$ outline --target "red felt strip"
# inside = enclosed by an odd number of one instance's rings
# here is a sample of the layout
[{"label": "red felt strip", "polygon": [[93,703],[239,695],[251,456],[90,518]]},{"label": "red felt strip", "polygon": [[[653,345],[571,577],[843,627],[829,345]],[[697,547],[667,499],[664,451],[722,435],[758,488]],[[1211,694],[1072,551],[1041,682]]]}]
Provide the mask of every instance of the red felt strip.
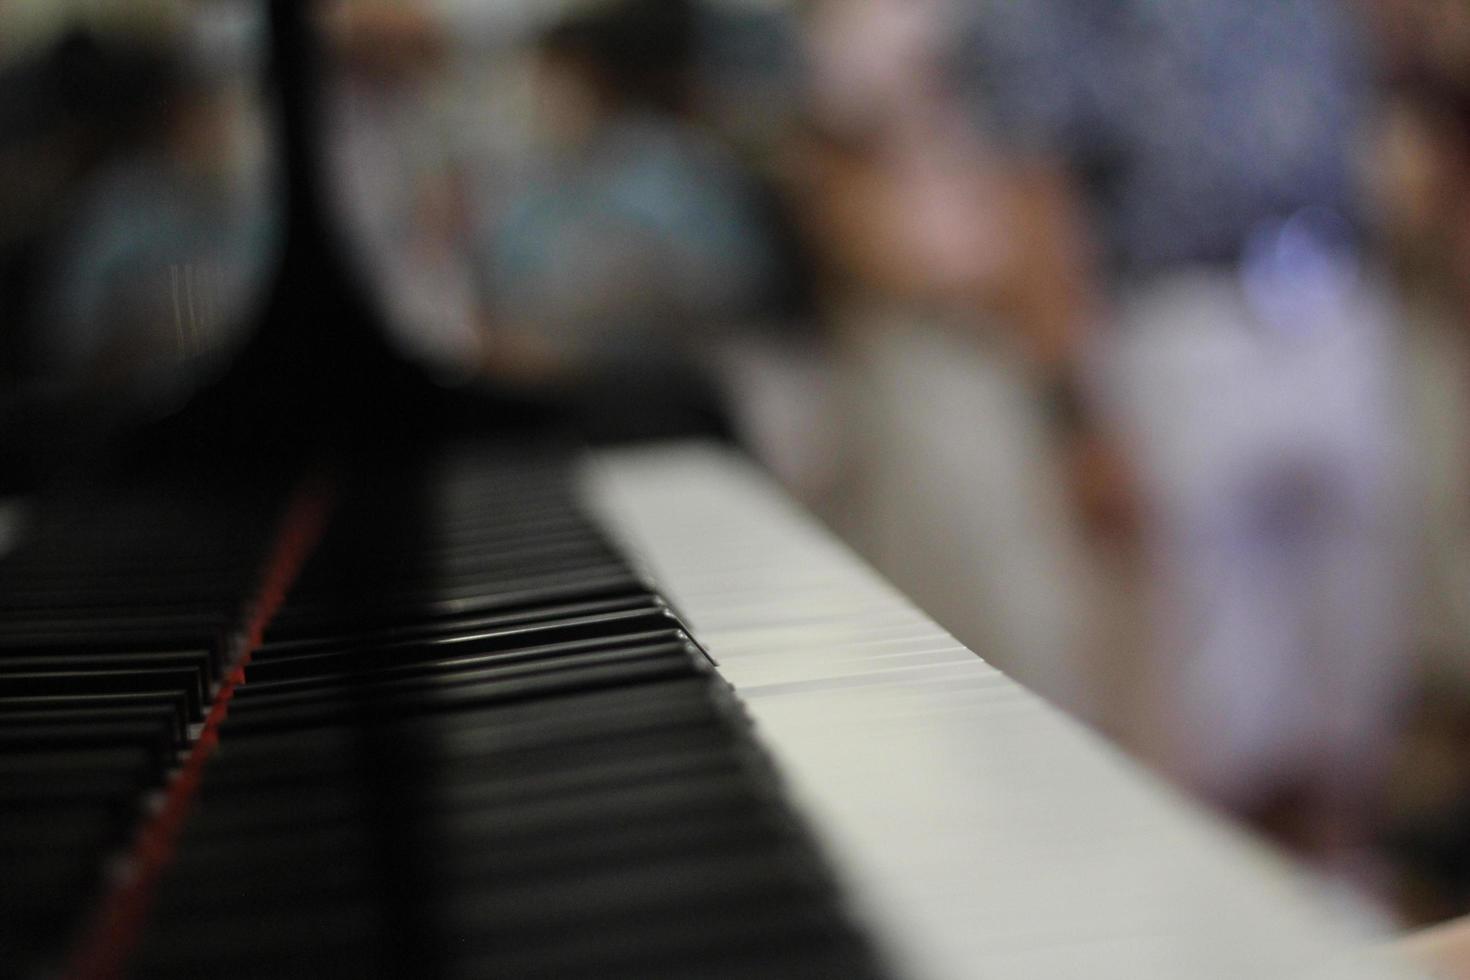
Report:
[{"label": "red felt strip", "polygon": [[162,807],[145,820],[131,851],[127,876],[112,889],[76,945],[63,976],[77,980],[114,980],[122,975],[127,962],[141,940],[158,881],[173,859],[178,839],[196,797],[206,763],[219,743],[218,731],[236,687],[243,683],[246,666],[324,528],[332,495],[326,481],[317,478],[300,486],[293,496],[264,569],[264,573],[245,630],[244,651],[222,684],[198,737],[180,771],[169,786]]}]

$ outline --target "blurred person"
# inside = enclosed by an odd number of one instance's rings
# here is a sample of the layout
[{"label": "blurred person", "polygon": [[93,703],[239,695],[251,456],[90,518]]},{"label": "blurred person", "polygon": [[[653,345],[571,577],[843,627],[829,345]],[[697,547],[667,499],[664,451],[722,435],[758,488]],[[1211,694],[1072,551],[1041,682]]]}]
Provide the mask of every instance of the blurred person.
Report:
[{"label": "blurred person", "polygon": [[38,478],[106,431],[168,411],[223,362],[269,255],[271,223],[261,119],[252,98],[254,41],[250,19],[224,4],[189,13],[154,3],[128,7],[59,5],[45,17],[18,18],[38,32],[30,36],[0,131],[3,163],[15,168],[1,195],[0,271],[5,277],[3,316],[8,376],[4,453]]},{"label": "blurred person", "polygon": [[1416,644],[1422,652],[1431,683],[1463,692],[1470,689],[1470,92],[1470,7],[1415,1],[1373,5],[1386,92],[1375,121],[1372,163],[1374,197],[1395,279],[1404,298],[1407,366],[1410,383],[1420,527],[1417,554],[1420,580],[1414,617]]},{"label": "blurred person", "polygon": [[[700,363],[711,336],[765,307],[780,279],[761,202],[745,168],[697,112],[711,21],[702,3],[637,0],[570,4],[554,8],[441,0],[416,3],[376,1],[334,4],[327,19],[340,56],[333,110],[333,163],[343,215],[360,259],[372,272],[402,347],[434,367],[445,381],[487,383],[529,398],[561,404],[604,434],[723,431],[722,410]],[[725,53],[725,71],[743,55]]]},{"label": "blurred person", "polygon": [[1084,647],[1091,627],[1086,562],[1057,455],[1074,447],[1042,405],[1051,378],[1070,375],[1085,285],[1065,247],[1075,237],[1057,234],[1067,217],[1040,188],[1016,179],[967,115],[945,66],[963,7],[940,0],[853,3],[832,0],[807,7],[811,131],[794,172],[823,271],[823,312],[836,335],[831,428],[839,447],[827,500],[815,502],[863,554],[961,641],[1050,700],[1096,721],[1096,693]]},{"label": "blurred person", "polygon": [[[47,242],[78,193],[95,172],[132,149],[160,97],[169,91],[171,73],[166,59],[152,56],[134,45],[103,44],[93,31],[57,27],[57,34],[31,42],[0,64],[0,84],[8,95],[0,107],[0,282],[0,351],[0,376],[13,383],[22,383],[36,372],[33,312]],[[0,12],[0,35],[15,32],[14,13]]]},{"label": "blurred person", "polygon": [[540,383],[575,382],[590,390],[607,389],[607,412],[624,412],[633,429],[659,429],[683,414],[704,412],[703,354],[715,336],[765,311],[778,285],[773,238],[749,172],[694,112],[698,5],[670,0],[619,0],[575,9],[544,27],[535,43],[538,139],[529,156],[526,176],[496,200],[479,240],[491,331],[491,368]]},{"label": "blurred person", "polygon": [[41,342],[47,375],[119,404],[148,404],[151,413],[172,407],[200,381],[199,372],[216,368],[236,329],[247,319],[244,308],[251,289],[263,279],[271,245],[271,209],[260,182],[234,168],[251,166],[250,154],[233,155],[231,128],[244,124],[226,92],[181,87],[168,97],[155,134],[136,152],[100,172],[82,194],[56,252],[54,272],[43,312],[47,331]]},{"label": "blurred person", "polygon": [[[1393,787],[1387,838],[1404,869],[1403,876],[1421,918],[1460,914],[1470,907],[1470,766],[1465,763],[1466,738],[1470,730],[1470,513],[1470,19],[1470,6],[1426,0],[1371,4],[1384,91],[1372,136],[1374,201],[1395,280],[1405,306],[1405,364],[1411,421],[1416,519],[1413,625],[1421,682]],[[1441,930],[1425,949],[1437,948],[1457,935],[1463,969],[1470,927]]]},{"label": "blurred person", "polygon": [[468,5],[451,0],[337,0],[321,9],[332,59],[328,72],[325,143],[337,218],[346,233],[343,243],[363,269],[398,347],[446,383],[462,383],[477,373],[485,352],[484,310],[469,255],[472,231],[467,184],[473,159],[452,135],[457,57],[482,58],[494,51],[491,36],[502,26],[495,5]]},{"label": "blurred person", "polygon": [[1125,432],[1144,505],[1153,626],[1133,745],[1190,789],[1239,815],[1285,818],[1297,842],[1344,868],[1361,858],[1392,742],[1405,673],[1401,588],[1405,544],[1399,425],[1392,379],[1395,316],[1363,255],[1354,143],[1366,104],[1365,60],[1344,6],[1329,0],[1233,0],[1173,4],[1046,0],[974,5],[968,62],[981,112],[1009,139],[1014,158],[1043,172],[1068,172],[1093,217],[1112,296],[1091,357],[1091,405]]}]

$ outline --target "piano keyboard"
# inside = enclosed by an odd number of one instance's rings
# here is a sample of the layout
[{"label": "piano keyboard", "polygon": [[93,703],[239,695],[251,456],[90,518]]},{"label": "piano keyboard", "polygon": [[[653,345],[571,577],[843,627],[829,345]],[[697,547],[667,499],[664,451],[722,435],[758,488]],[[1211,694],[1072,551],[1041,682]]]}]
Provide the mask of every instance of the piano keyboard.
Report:
[{"label": "piano keyboard", "polygon": [[691,445],[599,453],[572,480],[563,459],[476,449],[390,472],[358,471],[300,490],[286,513],[210,492],[184,499],[153,486],[42,512],[27,543],[0,565],[0,961],[25,976],[773,977],[1403,977],[1403,972],[1367,954],[1362,927],[1328,908],[1295,870],[1186,805],[954,642],[801,515],[747,465],[723,451]]},{"label": "piano keyboard", "polygon": [[[667,606],[607,543],[576,502],[564,460],[472,451],[435,462],[424,472],[340,476],[325,533],[278,609],[272,600],[232,677],[214,647],[196,654],[59,653],[44,664],[4,652],[6,695],[55,697],[56,711],[26,710],[0,722],[0,761],[31,767],[12,790],[31,791],[0,842],[12,859],[36,855],[27,892],[54,895],[47,933],[8,936],[38,969],[87,890],[97,891],[99,856],[134,823],[141,790],[168,786],[123,871],[77,939],[66,969],[77,976],[208,977],[642,977],[661,976],[861,978],[879,973],[869,951],[849,922],[822,861],[753,740],[739,705]],[[247,593],[238,558],[190,587],[223,543],[165,533],[163,554],[145,556],[127,540],[154,524],[146,508],[118,548],[125,558],[96,572],[102,593],[151,604],[146,614],[217,612],[223,633],[232,625],[229,598]],[[54,781],[70,765],[57,750],[93,752],[109,768],[128,749],[127,781],[69,788]],[[58,817],[107,808],[109,835],[58,837]],[[120,691],[180,694],[123,714],[87,702]],[[8,566],[17,578],[64,549],[45,536]],[[51,600],[59,587],[48,581],[24,592],[27,612]],[[62,579],[94,576],[63,561]],[[189,749],[182,773],[171,763]]]}]

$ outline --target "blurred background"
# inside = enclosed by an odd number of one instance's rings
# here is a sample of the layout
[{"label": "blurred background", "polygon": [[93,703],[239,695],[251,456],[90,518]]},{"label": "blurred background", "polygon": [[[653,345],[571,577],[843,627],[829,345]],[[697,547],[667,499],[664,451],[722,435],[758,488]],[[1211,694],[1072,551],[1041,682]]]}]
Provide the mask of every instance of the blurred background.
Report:
[{"label": "blurred background", "polygon": [[[322,131],[336,222],[402,353],[444,386],[588,398],[616,436],[715,433],[741,444],[851,545],[971,648],[1202,799],[1373,898],[1406,926],[1470,911],[1470,3],[1453,0],[338,0],[316,4],[329,55]],[[0,497],[22,501],[105,441],[177,411],[248,343],[280,254],[285,217],[266,76],[264,4],[242,0],[0,0]]]}]

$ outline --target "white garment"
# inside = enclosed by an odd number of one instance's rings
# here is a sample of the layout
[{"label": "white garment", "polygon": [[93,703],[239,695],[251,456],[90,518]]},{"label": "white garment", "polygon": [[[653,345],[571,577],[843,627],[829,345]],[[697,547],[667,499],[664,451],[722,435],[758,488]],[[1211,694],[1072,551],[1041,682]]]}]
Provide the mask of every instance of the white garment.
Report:
[{"label": "white garment", "polygon": [[1164,277],[1126,301],[1102,371],[1103,383],[1135,453],[1150,512],[1148,539],[1156,617],[1153,649],[1148,651],[1149,705],[1167,772],[1228,807],[1249,805],[1282,782],[1312,776],[1326,792],[1353,795],[1380,775],[1406,667],[1399,596],[1406,542],[1401,493],[1402,444],[1392,388],[1390,318],[1374,291],[1360,284],[1314,305],[1289,304],[1291,319],[1278,322],[1248,300],[1235,275],[1200,271]]},{"label": "white garment", "polygon": [[1457,318],[1425,306],[1410,312],[1406,334],[1406,386],[1411,393],[1414,429],[1417,548],[1412,618],[1418,665],[1434,684],[1470,692],[1470,393],[1465,383],[1470,374],[1470,341]]},{"label": "white garment", "polygon": [[1085,560],[1034,395],[1014,357],[968,332],[902,316],[869,320],[848,331],[838,362],[841,413],[838,421],[847,462],[837,523],[857,549],[939,623],[986,660],[1075,715],[1094,717],[1084,656],[1089,613]]}]

